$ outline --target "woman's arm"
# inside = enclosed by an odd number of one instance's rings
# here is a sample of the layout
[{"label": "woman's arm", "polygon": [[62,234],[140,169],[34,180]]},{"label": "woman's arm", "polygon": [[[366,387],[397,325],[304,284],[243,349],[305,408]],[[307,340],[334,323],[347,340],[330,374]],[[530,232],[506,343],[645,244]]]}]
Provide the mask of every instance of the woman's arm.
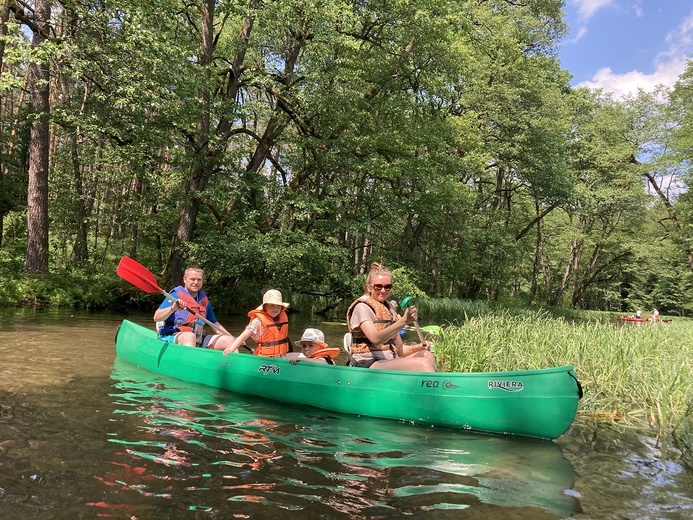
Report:
[{"label": "woman's arm", "polygon": [[400,357],[406,357],[421,351],[424,350],[430,350],[430,343],[425,341],[423,343],[409,344],[405,344],[400,340],[396,346],[397,352]]}]

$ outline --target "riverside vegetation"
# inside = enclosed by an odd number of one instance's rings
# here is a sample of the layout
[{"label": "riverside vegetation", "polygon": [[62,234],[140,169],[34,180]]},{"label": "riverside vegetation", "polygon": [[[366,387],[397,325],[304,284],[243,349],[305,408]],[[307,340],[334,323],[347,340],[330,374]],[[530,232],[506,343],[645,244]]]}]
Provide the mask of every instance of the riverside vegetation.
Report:
[{"label": "riverside vegetation", "polygon": [[[561,65],[556,52],[568,33],[562,0],[513,1],[443,0],[389,2],[299,1],[265,2],[124,0],[117,2],[36,2],[5,1],[0,23],[0,273],[8,261],[28,275],[59,277],[65,270],[106,271],[125,253],[154,271],[165,288],[177,285],[188,262],[203,266],[215,299],[242,303],[237,296],[270,286],[338,301],[352,295],[352,280],[374,260],[404,271],[427,296],[485,300],[521,299],[528,304],[610,310],[657,307],[665,314],[690,315],[693,310],[693,208],[691,164],[693,132],[693,59],[673,84],[617,100],[607,93],[571,87],[571,72]],[[84,298],[104,299],[102,291]]]}]

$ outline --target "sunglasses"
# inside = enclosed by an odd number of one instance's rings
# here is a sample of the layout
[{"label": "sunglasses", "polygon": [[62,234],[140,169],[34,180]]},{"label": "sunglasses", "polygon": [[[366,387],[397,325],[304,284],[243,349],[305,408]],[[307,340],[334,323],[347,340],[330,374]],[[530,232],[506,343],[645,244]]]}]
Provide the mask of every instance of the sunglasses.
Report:
[{"label": "sunglasses", "polygon": [[389,291],[392,289],[393,285],[391,284],[381,285],[383,284],[372,284],[373,289],[374,289],[377,291],[382,291],[383,289]]}]

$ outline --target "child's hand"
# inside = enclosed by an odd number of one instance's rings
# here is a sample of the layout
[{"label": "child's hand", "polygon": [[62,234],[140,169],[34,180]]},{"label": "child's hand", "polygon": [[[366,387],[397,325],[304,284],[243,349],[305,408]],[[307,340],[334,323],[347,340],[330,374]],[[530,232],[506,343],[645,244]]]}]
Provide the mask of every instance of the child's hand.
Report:
[{"label": "child's hand", "polygon": [[227,356],[232,352],[236,352],[237,350],[232,346],[227,348],[223,351],[223,355],[225,356]]}]

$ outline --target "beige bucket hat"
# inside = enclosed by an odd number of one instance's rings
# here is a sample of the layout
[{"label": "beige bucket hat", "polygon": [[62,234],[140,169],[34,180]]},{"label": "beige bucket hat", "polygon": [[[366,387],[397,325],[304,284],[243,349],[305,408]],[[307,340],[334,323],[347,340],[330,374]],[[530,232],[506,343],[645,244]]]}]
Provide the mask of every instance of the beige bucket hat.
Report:
[{"label": "beige bucket hat", "polygon": [[288,308],[290,304],[283,301],[282,295],[280,291],[275,289],[271,289],[264,292],[262,304],[256,309],[261,311],[265,304],[274,304],[282,306],[285,308]]}]

